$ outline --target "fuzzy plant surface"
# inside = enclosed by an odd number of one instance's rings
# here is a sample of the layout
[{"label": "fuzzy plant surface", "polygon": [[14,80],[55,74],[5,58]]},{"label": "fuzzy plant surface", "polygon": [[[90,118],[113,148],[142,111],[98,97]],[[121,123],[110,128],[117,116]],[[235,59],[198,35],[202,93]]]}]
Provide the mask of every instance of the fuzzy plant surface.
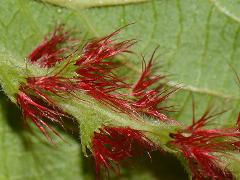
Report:
[{"label": "fuzzy plant surface", "polygon": [[46,0],[42,1],[22,0],[9,0],[0,3],[0,83],[1,87],[0,102],[0,164],[0,179],[117,179],[240,179],[240,130],[239,105],[240,95],[239,91],[240,25],[240,1],[211,0],[199,1],[162,0],[144,1],[139,0],[115,1]]}]

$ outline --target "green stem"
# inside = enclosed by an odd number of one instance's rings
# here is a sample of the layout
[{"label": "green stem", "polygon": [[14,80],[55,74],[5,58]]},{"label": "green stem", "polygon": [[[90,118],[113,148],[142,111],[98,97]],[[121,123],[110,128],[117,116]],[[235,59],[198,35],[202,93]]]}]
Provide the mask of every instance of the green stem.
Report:
[{"label": "green stem", "polygon": [[138,119],[132,118],[125,114],[116,112],[112,110],[97,102],[93,99],[82,93],[79,93],[75,95],[81,99],[79,99],[73,96],[65,99],[58,97],[54,97],[54,99],[57,103],[59,105],[68,113],[72,115],[76,118],[80,125],[81,137],[83,147],[83,151],[85,151],[86,147],[91,150],[91,143],[93,136],[94,132],[97,132],[100,127],[107,126],[120,127],[118,126],[126,127],[130,127],[130,128],[142,131],[149,139],[168,151],[173,151],[168,148],[167,144],[172,138],[168,135],[177,131],[182,127],[175,124],[169,124],[162,122],[156,122],[156,120],[146,118]]},{"label": "green stem", "polygon": [[0,83],[2,88],[5,93],[10,99],[11,101],[16,103],[16,99],[15,95],[17,94],[19,90],[20,84],[25,82],[25,69],[27,68],[23,68],[23,64],[17,59],[19,58],[14,57],[11,55],[4,49],[0,47]]}]

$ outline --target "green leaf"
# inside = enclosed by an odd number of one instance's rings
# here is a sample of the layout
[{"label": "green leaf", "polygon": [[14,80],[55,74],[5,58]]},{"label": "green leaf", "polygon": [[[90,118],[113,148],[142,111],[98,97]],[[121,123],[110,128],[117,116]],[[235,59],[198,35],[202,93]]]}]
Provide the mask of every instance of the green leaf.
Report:
[{"label": "green leaf", "polygon": [[56,145],[52,145],[47,142],[38,131],[37,129],[33,127],[34,135],[25,132],[20,110],[13,104],[1,93],[0,96],[0,147],[1,151],[0,156],[1,163],[0,174],[0,179],[5,180],[24,179],[28,180],[35,179],[79,179],[83,178],[83,172],[82,157],[80,147],[73,138],[63,133],[62,134],[67,143],[64,142],[58,138],[55,138]]},{"label": "green leaf", "polygon": [[125,4],[135,3],[139,3],[144,2],[149,0],[90,0],[92,1],[86,0],[52,0],[43,0],[41,1],[46,2],[61,6],[66,7],[68,7],[74,9],[87,8],[91,7],[104,6],[109,6]]},{"label": "green leaf", "polygon": [[[150,55],[156,46],[160,44],[159,62],[165,65],[163,71],[174,75],[170,79],[169,86],[184,85],[182,90],[172,99],[171,103],[177,105],[178,112],[173,115],[178,120],[187,124],[191,123],[192,114],[191,103],[191,93],[193,93],[195,98],[196,110],[198,116],[202,114],[209,105],[216,104],[217,110],[231,109],[217,120],[212,126],[229,126],[235,123],[239,106],[240,93],[235,81],[235,77],[233,72],[229,65],[230,63],[237,71],[240,66],[240,35],[238,1],[230,1],[232,2],[214,0],[210,1],[174,0],[162,0],[136,4],[97,8],[74,10],[63,8],[42,3],[38,1],[22,0],[9,0],[1,3],[0,8],[0,44],[10,52],[19,56],[22,61],[35,45],[40,42],[44,35],[58,23],[66,23],[68,27],[73,27],[84,34],[87,32],[89,37],[105,35],[123,25],[134,22],[137,23],[125,29],[122,35],[123,38],[135,38],[141,40],[134,49],[139,53]],[[129,77],[133,78],[141,68],[138,57],[132,55],[125,58],[129,68],[137,72],[129,73]]]},{"label": "green leaf", "polygon": [[239,22],[240,22],[240,1],[238,0],[233,1],[221,0],[211,0],[212,2],[219,10],[220,11],[231,18]]}]

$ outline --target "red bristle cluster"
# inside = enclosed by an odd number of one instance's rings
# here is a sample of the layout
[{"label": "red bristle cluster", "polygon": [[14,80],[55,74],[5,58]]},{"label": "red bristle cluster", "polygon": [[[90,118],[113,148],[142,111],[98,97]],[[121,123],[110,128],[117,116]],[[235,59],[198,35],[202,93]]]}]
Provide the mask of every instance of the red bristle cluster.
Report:
[{"label": "red bristle cluster", "polygon": [[[83,49],[82,56],[81,58],[77,60],[76,65],[87,68],[91,68],[93,65],[96,69],[93,69],[93,71],[98,70],[99,73],[103,73],[105,74],[105,67],[112,67],[113,63],[114,62],[106,61],[102,61],[104,60],[111,57],[124,52],[130,52],[129,49],[132,45],[136,43],[136,41],[134,40],[126,40],[121,42],[117,42],[113,39],[116,35],[120,33],[123,28],[121,28],[109,35],[102,38],[93,40],[86,44],[86,45]],[[81,72],[84,69],[82,68],[78,70]],[[103,72],[101,70],[104,70]],[[103,69],[102,68],[103,65]]]},{"label": "red bristle cluster", "polygon": [[52,127],[48,125],[47,120],[61,124],[61,118],[67,115],[61,110],[61,109],[51,102],[47,102],[40,98],[30,94],[29,93],[23,86],[17,96],[17,102],[18,104],[21,108],[23,115],[24,119],[26,120],[28,119],[32,121],[48,139],[48,140],[52,141],[47,130],[48,129],[52,130],[58,137],[59,135]]},{"label": "red bristle cluster", "polygon": [[131,109],[133,114],[134,112],[130,104],[129,104],[127,99],[126,101],[123,97],[122,99],[120,94],[109,93],[103,92],[105,91],[97,88],[93,85],[85,83],[80,83],[80,85],[81,91],[85,91],[88,95],[94,98],[98,101],[112,109],[117,110],[118,110],[121,112],[127,113],[127,114],[131,113]]},{"label": "red bristle cluster", "polygon": [[84,85],[85,91],[87,91],[89,95],[100,101],[125,113],[131,114],[135,114],[141,113],[164,121],[168,120],[167,116],[161,112],[168,110],[167,107],[159,107],[159,104],[166,100],[175,90],[170,92],[164,91],[162,85],[155,88],[150,88],[151,85],[155,85],[158,81],[166,77],[163,76],[153,76],[153,62],[155,51],[153,54],[148,64],[144,69],[138,81],[134,86],[132,90],[132,96],[135,98],[130,98],[126,99],[126,95],[120,94],[115,91],[124,88],[131,88],[131,85],[124,82],[111,71],[119,65],[110,60],[106,60],[106,58],[112,57],[121,53],[126,52],[131,52],[127,49],[132,46],[135,42],[134,40],[130,40],[121,42],[116,42],[112,39],[119,33],[121,29],[120,29],[103,38],[91,41],[83,49],[83,54],[77,62],[76,65],[80,68],[78,68],[77,72],[80,76],[81,81],[85,83]]},{"label": "red bristle cluster", "polygon": [[54,94],[60,96],[63,92],[63,94],[67,92],[70,93],[74,91],[79,89],[78,80],[79,79],[73,78],[68,78],[60,76],[54,76],[33,77],[29,77],[27,80],[27,87],[36,93],[44,99],[45,99],[46,93],[47,91],[48,93],[50,92]]},{"label": "red bristle cluster", "polygon": [[[140,78],[134,86],[125,82],[112,71],[122,64],[112,61],[113,57],[122,53],[131,52],[129,49],[136,41],[130,40],[120,42],[113,38],[121,31],[122,28],[105,37],[91,41],[84,46],[81,55],[71,57],[80,57],[73,62],[68,61],[64,67],[54,75],[49,75],[38,77],[28,77],[26,84],[21,85],[20,90],[17,96],[17,101],[23,112],[24,118],[31,119],[44,134],[50,139],[47,128],[52,129],[58,135],[56,131],[47,124],[47,119],[61,124],[61,118],[67,116],[51,97],[54,95],[63,97],[74,92],[84,92],[98,101],[112,109],[138,119],[141,113],[165,121],[169,119],[161,112],[166,108],[158,106],[164,101],[175,91],[169,92],[165,91],[161,85],[151,89],[163,76],[153,76],[153,61],[154,53],[149,63],[144,69]],[[117,169],[112,163],[117,163],[128,158],[145,151],[150,151],[156,148],[155,144],[145,137],[143,133],[128,127],[106,127],[100,129],[100,132],[95,132],[92,141],[93,152],[97,167],[98,172],[101,167]],[[38,63],[42,67],[47,68],[54,67],[58,62],[69,59],[63,57],[66,49],[60,46],[70,39],[70,33],[64,31],[62,26],[59,26],[50,37],[46,38],[44,42],[29,55],[29,61]],[[62,75],[64,70],[70,65],[76,68],[69,68],[75,76],[69,78]],[[123,94],[120,89],[132,90],[132,94]]]},{"label": "red bristle cluster", "polygon": [[140,131],[132,129],[129,127],[105,127],[99,130],[101,132],[95,132],[93,137],[92,144],[93,153],[96,165],[96,170],[98,174],[101,168],[102,167],[112,169],[116,171],[118,170],[118,163],[131,157],[135,155],[150,151],[156,149],[156,145],[152,142]]},{"label": "red bristle cluster", "polygon": [[180,132],[176,134],[171,134],[171,137],[175,139],[171,143],[175,146],[181,151],[188,162],[192,173],[193,179],[200,180],[207,178],[220,179],[234,179],[232,173],[225,167],[223,162],[220,158],[224,158],[228,159],[232,157],[227,152],[239,152],[240,148],[240,132],[238,127],[234,128],[216,129],[203,129],[203,128],[213,116],[209,116],[209,112],[207,112],[196,122],[195,122],[184,131]]},{"label": "red bristle cluster", "polygon": [[63,25],[59,25],[59,26],[55,28],[54,32],[46,36],[43,42],[34,49],[28,57],[28,60],[33,63],[37,63],[42,67],[48,67],[46,68],[52,67],[57,63],[63,61],[64,59],[64,54],[68,51],[73,50],[74,45],[67,45],[68,41],[69,42],[75,41],[74,40],[70,38],[71,33],[64,30],[64,26]]},{"label": "red bristle cluster", "polygon": [[79,74],[79,78],[83,82],[91,86],[95,86],[93,88],[99,90],[104,93],[109,93],[113,92],[122,88],[128,88],[130,85],[124,82],[116,75],[112,72],[115,68],[119,67],[119,64],[113,61],[106,59],[125,52],[130,52],[128,49],[135,43],[134,40],[130,40],[119,42],[114,42],[117,41],[112,38],[119,33],[121,29],[120,29],[107,36],[99,39],[94,39],[84,46],[82,54],[75,64],[78,68],[76,72]]},{"label": "red bristle cluster", "polygon": [[138,112],[142,113],[151,117],[154,117],[160,120],[164,121],[168,120],[168,117],[162,112],[165,111],[169,111],[168,107],[162,107],[158,106],[163,102],[166,101],[169,96],[174,93],[177,89],[175,89],[171,91],[163,90],[163,86],[159,85],[155,88],[151,88],[152,85],[156,85],[160,80],[165,78],[165,76],[159,76],[153,75],[153,62],[155,53],[157,49],[156,49],[152,55],[152,56],[148,64],[146,65],[144,58],[143,61],[143,71],[139,79],[132,89],[132,95],[135,99],[132,105],[136,110]]},{"label": "red bristle cluster", "polygon": [[[42,100],[48,105],[55,107],[57,106],[47,94],[49,93],[64,97],[65,93],[70,93],[74,91],[82,91],[108,107],[131,116],[138,117],[142,113],[159,119],[160,120],[167,120],[168,118],[161,111],[166,109],[162,107],[157,106],[168,98],[168,96],[174,92],[167,93],[159,86],[151,90],[150,86],[155,84],[164,77],[160,76],[154,76],[152,72],[154,52],[150,61],[143,71],[141,76],[137,83],[132,87],[132,85],[125,82],[115,74],[114,75],[113,70],[121,65],[111,60],[113,57],[122,53],[131,52],[129,48],[137,41],[133,40],[119,41],[113,38],[118,35],[123,28],[121,28],[109,35],[99,39],[92,40],[83,47],[82,54],[75,62],[76,70],[77,75],[71,78],[60,75],[65,68],[71,64],[70,60],[59,72],[52,76],[30,77],[27,80],[27,84],[21,86],[20,90],[27,95],[36,97]],[[47,36],[43,42],[30,54],[28,59],[31,63],[36,62],[42,67],[48,68],[54,66],[59,62],[63,60],[68,60],[63,55],[69,47],[62,48],[62,45],[71,40],[69,32],[64,31],[63,25],[59,25],[51,35]],[[124,88],[129,90],[132,88],[132,95],[123,94],[119,90]],[[22,107],[24,113],[28,115],[28,106]],[[18,104],[22,106],[22,97],[18,98]]]},{"label": "red bristle cluster", "polygon": [[147,65],[143,56],[142,67],[142,72],[138,80],[134,86],[133,85],[132,91],[132,95],[137,97],[142,96],[144,96],[146,94],[146,90],[152,85],[156,83],[160,80],[165,78],[165,76],[155,76],[153,73],[153,66],[154,56],[156,52],[157,49],[156,48],[152,55]]},{"label": "red bristle cluster", "polygon": [[59,124],[63,126],[62,121],[62,117],[68,116],[64,112],[52,99],[49,95],[49,93],[56,94],[54,95],[60,96],[64,93],[71,93],[77,89],[77,83],[75,83],[69,79],[57,76],[47,76],[45,77],[29,77],[26,84],[21,85],[20,90],[17,96],[17,102],[21,108],[25,119],[29,119],[36,124],[36,125],[47,138],[51,140],[47,130],[48,129],[52,130],[55,134],[59,136],[59,135],[52,127],[47,124],[47,121],[50,120]]},{"label": "red bristle cluster", "polygon": [[81,83],[79,84],[81,89],[85,91],[89,95],[93,97],[97,100],[106,105],[110,107],[126,113],[132,113],[133,109],[128,101],[124,97],[125,95],[115,92],[123,88],[128,88],[131,86],[122,80],[116,75],[111,71],[120,65],[109,58],[111,58],[119,54],[126,52],[130,52],[129,49],[135,42],[134,40],[129,40],[118,42],[113,39],[121,30],[122,28],[114,32],[109,35],[99,39],[95,39],[91,41],[84,46],[83,50],[81,57],[77,60],[75,65],[78,67],[76,72],[78,73]]}]

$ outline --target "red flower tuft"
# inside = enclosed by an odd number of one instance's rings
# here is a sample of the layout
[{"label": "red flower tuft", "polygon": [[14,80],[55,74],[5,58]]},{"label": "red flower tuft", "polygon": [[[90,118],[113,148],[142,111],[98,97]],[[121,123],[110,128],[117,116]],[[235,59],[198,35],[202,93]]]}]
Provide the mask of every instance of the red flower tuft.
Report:
[{"label": "red flower tuft", "polygon": [[112,72],[115,68],[119,67],[119,64],[107,58],[111,58],[117,55],[126,52],[130,52],[129,48],[136,42],[133,40],[129,40],[118,42],[113,39],[123,28],[121,28],[107,36],[99,39],[95,39],[86,44],[83,50],[82,56],[76,61],[75,65],[78,67],[76,72],[78,73],[80,82],[79,87],[83,90],[89,95],[93,97],[98,101],[110,107],[118,110],[125,113],[131,114],[136,113],[131,105],[131,104],[124,94],[117,91],[124,88],[130,88],[131,85],[125,82]]},{"label": "red flower tuft", "polygon": [[171,143],[179,149],[187,160],[189,164],[192,173],[193,179],[200,180],[207,178],[220,179],[234,179],[232,173],[226,168],[226,164],[220,159],[224,157],[228,159],[232,156],[227,152],[239,152],[240,148],[240,133],[239,128],[212,129],[202,129],[208,123],[210,119],[216,115],[210,115],[208,110],[197,122],[195,122],[185,130],[180,132],[176,134],[169,135],[174,139]]},{"label": "red flower tuft", "polygon": [[163,90],[163,86],[159,85],[158,84],[156,88],[151,88],[152,85],[156,85],[160,80],[165,79],[165,76],[157,76],[153,74],[153,62],[155,53],[157,49],[156,48],[147,66],[143,57],[143,69],[142,73],[140,77],[132,89],[132,95],[134,98],[132,105],[136,110],[136,111],[152,117],[158,118],[160,120],[165,121],[170,119],[162,112],[165,111],[169,111],[169,107],[160,107],[159,105],[168,99],[168,97],[176,91],[179,90],[176,88],[171,91],[165,90]]},{"label": "red flower tuft", "polygon": [[[64,58],[64,54],[68,51],[72,50],[74,46],[66,45],[69,42],[74,41],[74,40],[70,38],[71,33],[64,30],[64,25],[60,25],[55,28],[54,32],[46,36],[43,42],[34,49],[28,57],[28,60],[33,63],[37,63],[42,67],[48,67],[46,68],[52,67],[57,63],[62,61],[66,58]],[[65,45],[65,47],[62,46]]]},{"label": "red flower tuft", "polygon": [[27,94],[23,87],[22,91],[19,92],[17,96],[17,102],[20,107],[21,107],[24,119],[27,120],[31,120],[40,130],[47,138],[50,141],[52,141],[46,128],[47,128],[53,131],[56,135],[60,137],[60,136],[52,127],[48,125],[47,120],[51,120],[53,122],[60,123],[61,125],[61,118],[67,115],[58,107],[54,104],[52,103],[46,104],[46,102],[39,98],[29,94]]},{"label": "red flower tuft", "polygon": [[159,107],[159,103],[160,104],[167,99],[170,95],[176,91],[176,89],[170,92],[163,90],[163,86],[159,86],[153,89],[150,88],[151,85],[155,85],[158,81],[164,78],[164,76],[154,76],[152,70],[153,72],[153,61],[156,50],[154,52],[148,64],[144,69],[139,79],[132,89],[132,94],[133,98],[120,93],[115,91],[124,88],[131,88],[130,84],[126,83],[118,77],[111,71],[120,65],[110,60],[105,59],[111,57],[124,52],[132,52],[128,49],[136,42],[133,40],[129,40],[121,42],[117,42],[112,38],[115,36],[122,30],[122,28],[101,39],[94,40],[87,44],[83,49],[83,54],[80,58],[76,63],[78,67],[77,71],[84,86],[83,89],[91,96],[95,98],[95,99],[120,111],[132,115],[139,115],[140,112],[146,115],[166,121],[169,118],[162,112],[169,109],[166,107]]},{"label": "red flower tuft", "polygon": [[152,55],[147,65],[143,56],[142,67],[142,72],[138,80],[134,86],[133,85],[132,91],[132,95],[137,97],[145,95],[146,91],[151,85],[156,84],[160,80],[165,78],[165,76],[157,76],[153,74],[153,66],[154,56],[156,52],[157,48],[156,48]]},{"label": "red flower tuft", "polygon": [[50,140],[51,139],[46,128],[51,130],[60,137],[58,133],[50,126],[48,124],[49,120],[53,122],[57,123],[63,126],[62,122],[62,118],[68,116],[54,101],[49,95],[52,94],[59,96],[63,96],[65,92],[66,93],[71,93],[77,89],[77,83],[72,80],[68,78],[64,78],[59,76],[47,76],[43,77],[29,77],[26,84],[22,84],[17,95],[17,102],[22,110],[23,116],[25,120],[29,119],[36,124],[36,125],[46,137]]},{"label": "red flower tuft", "polygon": [[[90,67],[92,66],[97,67],[102,70],[101,66],[105,66],[104,67],[113,65],[115,63],[111,62],[104,62],[102,61],[106,59],[122,53],[125,52],[132,52],[130,51],[129,50],[129,46],[130,47],[137,42],[134,40],[127,40],[120,42],[116,42],[113,38],[120,33],[123,28],[125,28],[126,27],[122,27],[109,35],[99,39],[95,39],[86,44],[84,48],[83,47],[82,57],[77,60],[76,65],[83,67]],[[79,71],[81,72],[82,67]]]},{"label": "red flower tuft", "polygon": [[27,85],[24,86],[26,86],[44,99],[46,99],[46,93],[48,93],[50,92],[58,96],[62,96],[61,95],[66,93],[70,93],[74,91],[79,89],[78,83],[78,79],[74,78],[68,78],[60,76],[54,76],[56,75],[52,76],[34,77],[29,77],[27,80]]},{"label": "red flower tuft", "polygon": [[[162,85],[152,89],[150,86],[156,84],[159,80],[164,78],[164,76],[154,76],[152,72],[154,52],[150,61],[143,71],[140,78],[133,88],[131,84],[125,82],[112,71],[122,64],[113,61],[112,58],[117,55],[127,52],[132,52],[128,49],[137,41],[133,40],[128,40],[120,42],[115,39],[115,36],[119,34],[123,28],[121,28],[109,35],[99,39],[95,39],[86,44],[83,49],[82,55],[77,59],[72,62],[68,61],[66,65],[59,72],[52,76],[32,77],[27,78],[27,83],[21,86],[18,96],[18,103],[23,110],[24,117],[31,119],[42,131],[46,136],[46,133],[39,124],[47,127],[47,124],[42,123],[43,119],[50,119],[56,122],[65,114],[55,103],[50,97],[50,95],[64,96],[67,93],[71,93],[75,91],[81,91],[92,97],[101,103],[116,111],[127,114],[133,117],[138,117],[143,114],[166,121],[169,118],[161,112],[167,108],[158,106],[169,97],[175,90],[170,92],[164,91]],[[29,55],[29,61],[37,63],[46,68],[53,67],[59,62],[67,59],[64,55],[70,47],[63,47],[61,46],[71,40],[69,32],[64,31],[63,25],[59,25],[51,35],[46,37],[44,41]],[[77,67],[67,69],[73,71],[72,74],[76,73],[76,75],[70,78],[61,76],[60,73],[70,65]],[[125,94],[120,91],[123,89],[131,90],[131,87],[133,92],[131,95]],[[49,115],[55,108],[57,112],[57,116]],[[48,113],[38,112],[43,108],[47,108]],[[30,100],[34,102],[33,104]]]},{"label": "red flower tuft", "polygon": [[77,72],[81,81],[88,85],[94,87],[92,88],[106,94],[106,95],[117,90],[124,88],[128,88],[131,86],[122,80],[116,75],[111,71],[117,67],[119,67],[119,64],[111,60],[106,59],[125,52],[130,52],[129,49],[135,42],[134,40],[128,40],[120,42],[115,42],[117,41],[112,39],[123,29],[121,28],[116,31],[105,37],[98,39],[93,40],[86,44],[83,50],[82,56],[77,60],[75,65],[78,67]]},{"label": "red flower tuft", "polygon": [[119,162],[127,159],[135,155],[141,154],[147,151],[152,151],[156,149],[156,145],[152,142],[140,131],[132,129],[128,127],[105,127],[101,129],[100,128],[100,132],[95,132],[92,142],[93,153],[96,165],[96,170],[99,174],[101,167],[114,169],[115,171],[119,170],[113,164],[114,162],[118,166]]}]

